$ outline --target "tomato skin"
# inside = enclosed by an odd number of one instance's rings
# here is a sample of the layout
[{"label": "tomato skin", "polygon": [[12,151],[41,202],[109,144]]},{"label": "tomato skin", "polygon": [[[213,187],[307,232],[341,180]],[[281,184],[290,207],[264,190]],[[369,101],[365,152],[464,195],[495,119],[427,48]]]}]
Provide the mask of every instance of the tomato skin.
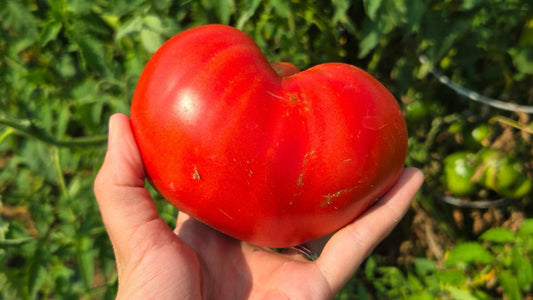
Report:
[{"label": "tomato skin", "polygon": [[162,46],[149,61],[139,80],[133,99],[130,115],[132,127],[149,179],[162,196],[179,209],[207,224],[231,236],[258,245],[274,247],[292,246],[331,233],[350,222],[394,184],[403,168],[407,149],[407,131],[399,106],[388,90],[369,74],[354,66],[338,63],[327,63],[299,72],[293,70],[281,76],[276,73],[254,42],[242,32],[224,25],[207,25],[188,30],[173,37]]}]

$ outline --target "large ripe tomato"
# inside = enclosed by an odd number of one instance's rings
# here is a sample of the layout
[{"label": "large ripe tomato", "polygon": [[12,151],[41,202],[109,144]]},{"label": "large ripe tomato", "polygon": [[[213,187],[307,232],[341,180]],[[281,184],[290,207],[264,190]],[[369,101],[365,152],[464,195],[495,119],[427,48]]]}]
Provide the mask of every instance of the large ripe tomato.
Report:
[{"label": "large ripe tomato", "polygon": [[230,236],[263,246],[284,247],[298,244],[335,231],[352,220],[394,184],[403,168],[407,144],[406,126],[397,102],[385,87],[367,73],[351,65],[336,63],[322,64],[300,72],[290,64],[276,64],[277,74],[254,42],[239,30],[224,25],[207,25],[183,32],[168,40],[153,56],[146,66],[138,82],[131,109],[131,124],[149,179],[162,196],[183,211]]}]

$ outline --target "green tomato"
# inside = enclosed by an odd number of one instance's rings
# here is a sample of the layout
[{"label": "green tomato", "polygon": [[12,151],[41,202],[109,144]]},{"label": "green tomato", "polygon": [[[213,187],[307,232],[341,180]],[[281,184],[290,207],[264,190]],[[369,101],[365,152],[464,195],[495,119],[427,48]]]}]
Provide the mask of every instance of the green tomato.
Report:
[{"label": "green tomato", "polygon": [[452,123],[451,123],[448,128],[448,132],[451,134],[459,134],[463,131],[464,127],[464,123],[462,122],[457,121]]},{"label": "green tomato", "polygon": [[482,144],[484,140],[488,139],[492,134],[492,128],[487,124],[480,124],[472,130],[470,134],[473,140],[480,144]]},{"label": "green tomato", "polygon": [[477,168],[477,161],[476,156],[474,153],[467,151],[459,151],[461,152],[456,152],[449,155],[444,159],[444,173],[442,179],[444,185],[448,191],[457,196],[467,196],[473,194],[477,188],[477,184],[473,180],[473,176]]},{"label": "green tomato", "polygon": [[515,184],[506,188],[499,189],[497,192],[501,195],[510,198],[520,198],[530,194],[533,188],[533,181],[531,178],[527,177],[520,177],[515,183]]},{"label": "green tomato", "polygon": [[487,124],[483,123],[473,128],[465,130],[464,137],[464,143],[467,148],[470,149],[476,150],[481,148],[485,142],[489,139],[492,134],[492,128]]},{"label": "green tomato", "polygon": [[492,149],[484,149],[478,153],[479,159],[483,168],[483,172],[480,181],[482,185],[497,192],[500,195],[512,198],[516,198],[525,196],[531,191],[533,183],[531,179],[527,177],[523,164],[518,158],[498,152]]},{"label": "green tomato", "polygon": [[414,122],[419,121],[426,117],[428,115],[430,108],[429,110],[429,106],[425,101],[419,100],[417,100],[410,103],[406,104],[405,109],[406,119],[409,121]]}]

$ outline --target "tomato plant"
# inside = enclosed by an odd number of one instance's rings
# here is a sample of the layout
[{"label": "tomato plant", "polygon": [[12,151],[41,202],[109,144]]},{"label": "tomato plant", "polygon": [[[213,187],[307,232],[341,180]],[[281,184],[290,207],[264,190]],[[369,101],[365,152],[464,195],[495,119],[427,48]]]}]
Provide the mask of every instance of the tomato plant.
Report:
[{"label": "tomato plant", "polygon": [[272,66],[252,39],[237,29],[222,25],[207,25],[185,31],[168,40],[151,58],[138,81],[131,108],[131,124],[149,179],[162,196],[183,211],[230,236],[263,246],[280,247],[292,246],[333,232],[351,221],[395,183],[404,165],[407,143],[406,126],[397,102],[390,92],[372,76],[357,67],[339,63],[326,63],[301,71],[289,63],[277,63]]}]

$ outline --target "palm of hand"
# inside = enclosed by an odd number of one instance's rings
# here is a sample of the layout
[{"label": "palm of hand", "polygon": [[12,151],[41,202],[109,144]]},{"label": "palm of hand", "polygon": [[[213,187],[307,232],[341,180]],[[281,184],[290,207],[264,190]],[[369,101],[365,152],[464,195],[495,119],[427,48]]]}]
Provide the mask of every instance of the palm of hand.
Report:
[{"label": "palm of hand", "polygon": [[316,261],[307,261],[296,255],[286,255],[266,250],[228,237],[181,213],[178,217],[176,230],[172,231],[158,215],[155,205],[145,187],[145,176],[142,161],[131,132],[129,121],[125,115],[114,115],[110,121],[109,146],[104,163],[95,181],[95,193],[105,226],[113,245],[117,263],[119,286],[117,298],[128,299],[329,299],[340,289],[370,252],[394,227],[408,209],[411,200],[423,181],[423,174],[415,168],[406,168],[393,188],[355,221],[337,232],[328,240]]}]

